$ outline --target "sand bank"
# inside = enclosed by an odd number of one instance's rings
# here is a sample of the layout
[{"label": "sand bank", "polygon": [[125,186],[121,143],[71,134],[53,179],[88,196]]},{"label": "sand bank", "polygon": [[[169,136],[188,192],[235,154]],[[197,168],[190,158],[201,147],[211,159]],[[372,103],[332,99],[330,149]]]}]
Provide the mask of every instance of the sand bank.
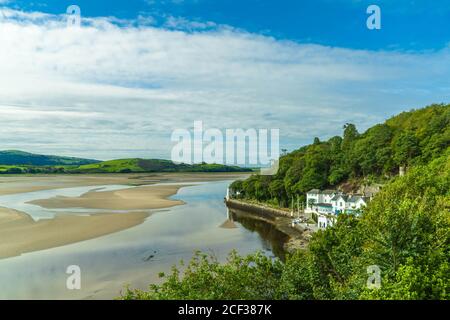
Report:
[{"label": "sand bank", "polygon": [[46,190],[64,188],[87,186],[112,185],[132,185],[136,186],[167,182],[195,182],[210,181],[229,180],[244,179],[248,177],[250,173],[147,173],[141,174],[89,174],[77,175],[68,174],[54,175],[0,175],[0,195],[4,195]]},{"label": "sand bank", "polygon": [[132,210],[155,209],[166,208],[183,204],[183,201],[166,199],[175,194],[181,186],[173,185],[159,185],[155,186],[137,187],[113,191],[90,191],[78,197],[70,197],[58,196],[47,199],[42,199],[30,201],[29,203],[49,209],[74,208],[99,209],[122,210]]},{"label": "sand bank", "polygon": [[104,214],[98,214],[86,216],[66,215],[57,215],[54,219],[46,220],[41,220],[37,222],[30,218],[27,214],[6,208],[0,208],[0,258],[12,257],[28,252],[36,251],[65,245],[77,242],[95,238],[129,228],[140,224],[150,215],[145,212],[139,212]]},{"label": "sand bank", "polygon": [[[181,185],[168,185],[148,186],[149,184],[162,183],[195,182],[244,179],[250,174],[230,173],[156,173],[154,174],[109,174],[87,175],[0,175],[0,195],[4,195],[54,189],[87,186],[118,185],[137,186],[133,188],[113,191],[91,191],[79,197],[58,197],[36,200],[31,203],[47,208],[78,208],[103,209],[106,213],[83,216],[71,214],[67,215],[61,214],[50,220],[41,220],[36,222],[26,213],[0,207],[0,258],[12,257],[28,252],[36,251],[65,245],[98,237],[120,231],[141,224],[148,216],[148,209],[160,209],[182,204],[182,201],[166,199],[177,192]],[[128,213],[108,213],[108,210],[136,210]]]}]

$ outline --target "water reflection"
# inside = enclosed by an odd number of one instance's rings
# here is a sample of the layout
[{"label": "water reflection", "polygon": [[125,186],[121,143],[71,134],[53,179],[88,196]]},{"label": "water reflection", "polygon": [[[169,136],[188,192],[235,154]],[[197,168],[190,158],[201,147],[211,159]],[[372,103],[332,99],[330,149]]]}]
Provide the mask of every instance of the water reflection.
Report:
[{"label": "water reflection", "polygon": [[[226,190],[231,181],[220,181],[181,188],[177,195],[171,198],[186,201],[184,205],[154,212],[144,223],[135,227],[102,237],[56,248],[29,253],[16,257],[0,260],[0,299],[109,299],[117,297],[124,285],[129,284],[135,288],[146,289],[149,283],[159,281],[158,273],[169,271],[172,265],[176,264],[182,259],[186,261],[190,259],[194,251],[199,250],[213,253],[219,260],[224,261],[231,250],[236,249],[242,256],[263,249],[268,256],[284,258],[282,246],[287,237],[268,223],[256,220],[247,215],[236,212],[228,213],[223,200]],[[19,209],[25,206],[24,202],[36,197],[73,194],[84,190],[78,189],[57,190],[5,198],[1,200]],[[82,289],[69,291],[66,287],[66,268],[70,265],[79,265],[82,272]],[[41,217],[49,213],[36,206],[34,210],[35,217]],[[228,219],[227,228],[223,228],[223,222]]]},{"label": "water reflection", "polygon": [[261,242],[265,250],[269,250],[273,252],[277,257],[284,261],[286,252],[285,253],[284,245],[289,238],[289,236],[284,233],[280,231],[271,223],[267,221],[263,220],[259,217],[257,215],[240,210],[234,209],[229,209],[230,215],[230,221],[237,222],[247,229],[253,232],[256,232],[260,237]]}]

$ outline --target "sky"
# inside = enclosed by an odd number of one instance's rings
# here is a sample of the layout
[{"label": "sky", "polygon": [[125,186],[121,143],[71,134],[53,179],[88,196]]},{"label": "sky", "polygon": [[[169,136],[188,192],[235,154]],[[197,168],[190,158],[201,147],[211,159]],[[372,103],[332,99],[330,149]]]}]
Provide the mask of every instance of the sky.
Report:
[{"label": "sky", "polygon": [[[345,123],[355,123],[361,131],[400,112],[432,104],[450,102],[450,6],[447,0],[425,1],[413,0],[309,0],[130,0],[126,1],[80,0],[54,0],[44,1],[0,0],[0,150],[17,149],[38,153],[85,157],[103,160],[128,157],[169,158],[173,144],[170,139],[174,129],[191,129],[195,121],[202,121],[206,128],[280,129],[280,147],[292,150],[309,143],[316,137],[324,139],[340,134]],[[381,30],[367,29],[367,6],[377,4],[381,10]],[[78,5],[81,10],[81,28],[67,27],[66,9],[70,5]]]}]

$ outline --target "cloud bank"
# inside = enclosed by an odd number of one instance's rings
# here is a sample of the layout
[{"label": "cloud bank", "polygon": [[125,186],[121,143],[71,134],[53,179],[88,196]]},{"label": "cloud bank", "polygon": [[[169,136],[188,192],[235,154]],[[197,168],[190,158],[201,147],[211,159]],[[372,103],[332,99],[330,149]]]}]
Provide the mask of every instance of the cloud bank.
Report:
[{"label": "cloud bank", "polygon": [[0,12],[0,149],[20,149],[42,153],[54,153],[104,159],[127,157],[169,157],[172,144],[169,137],[174,129],[192,127],[195,120],[202,120],[205,126],[220,128],[280,128],[281,147],[294,148],[311,141],[314,136],[325,138],[340,133],[343,123],[353,122],[363,129],[402,110],[450,100],[450,49],[431,52],[374,52],[283,41],[211,23],[192,23],[182,18],[170,17],[164,26],[156,27],[138,21],[151,21],[151,17],[140,17],[135,21],[120,21],[114,18],[84,18],[82,28],[67,28],[66,17],[37,12],[29,13],[5,9]]}]

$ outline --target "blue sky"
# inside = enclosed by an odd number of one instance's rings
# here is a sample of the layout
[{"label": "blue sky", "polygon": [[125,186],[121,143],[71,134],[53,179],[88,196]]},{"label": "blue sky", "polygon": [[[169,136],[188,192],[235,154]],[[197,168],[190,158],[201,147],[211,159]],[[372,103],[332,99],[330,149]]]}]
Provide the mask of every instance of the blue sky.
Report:
[{"label": "blue sky", "polygon": [[[151,15],[160,21],[166,16],[184,17],[189,20],[202,22],[209,21],[234,27],[283,39],[341,47],[375,50],[379,49],[394,50],[434,50],[444,48],[449,42],[450,5],[447,0],[437,0],[433,1],[421,0],[307,0],[245,0],[241,1],[227,0],[131,0],[127,1],[117,0],[62,0],[40,1],[11,0],[7,6],[29,11],[41,11],[56,14],[64,12],[68,5],[77,4],[82,10],[83,15],[92,17],[107,16],[129,19],[133,19],[140,15]],[[375,33],[367,29],[364,22],[367,17],[366,8],[372,4],[379,5],[382,10],[382,29]]]},{"label": "blue sky", "polygon": [[[448,1],[390,0],[316,0],[312,1],[262,0],[130,0],[126,1],[62,0],[42,1],[0,0],[0,123],[0,149],[19,149],[33,152],[107,159],[130,157],[169,158],[172,146],[171,133],[177,129],[190,129],[195,121],[203,121],[205,127],[224,129],[232,128],[280,129],[280,147],[292,150],[311,142],[315,136],[325,139],[342,132],[343,123],[353,122],[361,131],[402,111],[437,103],[450,103],[450,27],[450,8]],[[82,15],[82,28],[67,28],[65,12],[70,4],[79,5]],[[381,7],[381,30],[368,30],[366,9],[372,3]]]}]

